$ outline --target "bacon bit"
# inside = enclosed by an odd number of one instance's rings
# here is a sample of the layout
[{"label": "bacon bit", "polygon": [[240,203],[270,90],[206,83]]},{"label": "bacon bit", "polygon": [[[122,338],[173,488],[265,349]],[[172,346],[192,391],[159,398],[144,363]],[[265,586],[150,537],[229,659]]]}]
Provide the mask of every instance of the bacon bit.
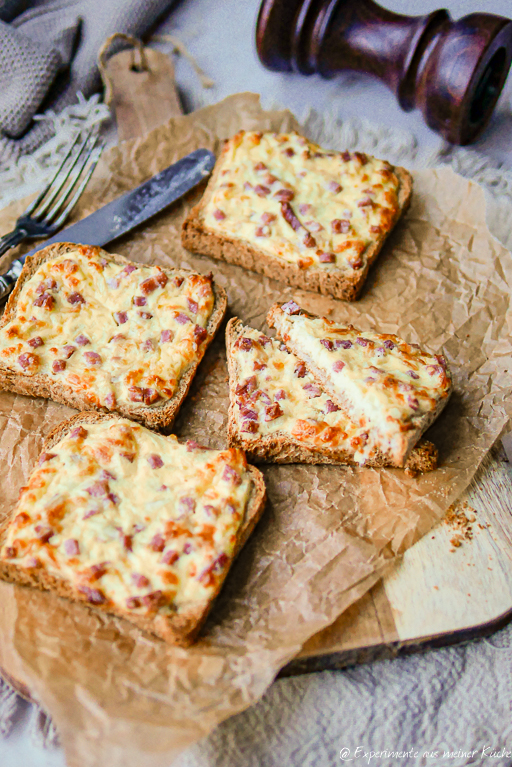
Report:
[{"label": "bacon bit", "polygon": [[87,351],[89,352],[85,352],[83,356],[88,365],[94,366],[102,364],[102,359],[100,355],[96,352],[92,351]]},{"label": "bacon bit", "polygon": [[268,336],[264,335],[261,335],[258,339],[259,342],[262,346],[266,346],[269,342],[270,344],[271,340]]},{"label": "bacon bit", "polygon": [[88,436],[88,432],[85,428],[80,425],[79,425],[72,430],[69,435],[70,438],[76,438],[83,439],[87,437]]},{"label": "bacon bit", "polygon": [[372,383],[376,382],[376,379],[372,377],[368,377],[363,381],[368,384],[372,384]]},{"label": "bacon bit", "polygon": [[37,336],[29,340],[28,343],[32,348],[37,348],[40,346],[44,345],[44,341],[41,337]]},{"label": "bacon bit", "polygon": [[184,281],[184,278],[180,276],[175,276],[173,280],[176,287],[180,288]]},{"label": "bacon bit", "polygon": [[382,231],[380,226],[370,226],[370,232],[376,234],[380,234],[381,232]]},{"label": "bacon bit", "polygon": [[361,165],[364,165],[368,163],[368,158],[365,153],[355,152],[354,155],[359,161]]},{"label": "bacon bit", "polygon": [[257,381],[256,376],[251,376],[242,384],[240,384],[236,387],[235,392],[238,395],[246,393],[247,394],[251,393],[256,389],[257,385]]},{"label": "bacon bit", "polygon": [[197,314],[198,310],[198,306],[197,302],[189,298],[187,298],[187,302],[188,306],[189,309],[192,314]]},{"label": "bacon bit", "polygon": [[116,399],[115,395],[111,392],[106,395],[105,400],[105,406],[109,408],[109,409],[113,409],[116,405]]},{"label": "bacon bit", "polygon": [[120,501],[120,499],[116,494],[112,493],[108,493],[106,497],[112,504],[117,505]]},{"label": "bacon bit", "polygon": [[55,373],[61,372],[66,369],[67,364],[65,360],[60,359],[56,359],[52,364],[52,371]]},{"label": "bacon bit", "polygon": [[139,597],[128,597],[126,600],[126,605],[128,609],[136,609],[141,607],[141,598]]},{"label": "bacon bit", "polygon": [[223,480],[232,484],[236,486],[241,484],[242,479],[238,473],[230,466],[226,464],[222,477]]},{"label": "bacon bit", "polygon": [[303,389],[308,392],[309,398],[315,398],[321,396],[322,392],[321,388],[318,385],[311,383],[304,385]]},{"label": "bacon bit", "polygon": [[318,254],[319,260],[320,262],[325,263],[334,263],[336,260],[336,256],[334,253],[328,252],[322,252]]},{"label": "bacon bit", "polygon": [[174,333],[172,330],[166,329],[162,331],[161,330],[161,334],[160,339],[161,343],[171,342],[172,341],[174,337]]},{"label": "bacon bit", "polygon": [[138,314],[142,319],[149,320],[153,317],[153,314],[143,311],[139,311]]},{"label": "bacon bit", "polygon": [[286,314],[290,315],[300,315],[302,312],[301,307],[295,302],[291,300],[282,305],[281,304],[281,308]]},{"label": "bacon bit", "polygon": [[53,290],[57,288],[57,283],[54,279],[50,277],[42,281],[38,286],[35,293],[40,294],[44,293],[48,290]]},{"label": "bacon bit", "polygon": [[276,215],[272,213],[266,212],[264,212],[261,216],[261,221],[265,224],[267,225],[271,223],[277,219]]},{"label": "bacon bit", "polygon": [[325,408],[327,413],[339,411],[340,408],[334,403],[330,400],[327,400],[325,404]]},{"label": "bacon bit", "polygon": [[195,500],[191,497],[183,497],[179,499],[180,512],[184,513],[185,512],[190,513],[195,513],[196,504]]},{"label": "bacon bit", "polygon": [[328,190],[335,194],[337,194],[342,191],[342,186],[338,183],[332,180],[328,182]]},{"label": "bacon bit", "polygon": [[89,487],[85,489],[87,493],[93,497],[106,497],[109,491],[108,481],[104,480],[99,480]]},{"label": "bacon bit", "polygon": [[43,452],[40,456],[38,462],[39,465],[42,465],[43,463],[53,459],[53,458],[57,457],[57,454],[47,453],[49,452]]},{"label": "bacon bit", "polygon": [[159,273],[159,274],[146,279],[139,285],[140,289],[144,295],[148,295],[159,287],[163,288],[167,285],[168,280],[167,276],[163,273]]},{"label": "bacon bit", "polygon": [[419,403],[418,399],[409,395],[407,398],[407,401],[412,410],[417,411],[419,408]]},{"label": "bacon bit", "polygon": [[254,360],[253,365],[253,370],[255,371],[259,371],[263,370],[267,368],[267,364],[259,361],[258,360]]},{"label": "bacon bit", "polygon": [[192,551],[192,546],[189,542],[185,543],[185,544],[183,548],[183,553],[186,554],[190,554]]},{"label": "bacon bit", "polygon": [[136,573],[132,573],[131,577],[134,583],[137,588],[146,588],[150,586],[150,581],[147,577],[142,574]]},{"label": "bacon bit", "polygon": [[317,232],[322,231],[324,227],[318,222],[313,220],[314,221],[308,221],[304,224],[309,230],[313,232]]},{"label": "bacon bit", "polygon": [[201,449],[197,442],[193,440],[187,440],[185,444],[186,444],[186,448],[188,452],[190,452],[196,449]]},{"label": "bacon bit", "polygon": [[444,370],[446,369],[447,365],[446,361],[444,357],[440,355],[435,355],[435,358],[439,364],[443,369]]},{"label": "bacon bit", "polygon": [[128,320],[128,316],[127,312],[115,312],[113,315],[114,319],[118,325],[125,324]]},{"label": "bacon bit", "polygon": [[43,293],[42,295],[37,298],[34,302],[34,306],[42,307],[48,310],[52,310],[55,305],[55,301],[54,297],[47,293]]},{"label": "bacon bit", "polygon": [[339,360],[333,363],[333,370],[336,372],[341,372],[345,366],[345,362]]},{"label": "bacon bit", "polygon": [[258,185],[254,187],[254,192],[259,196],[262,198],[267,197],[270,193],[270,189],[266,186],[262,185]]},{"label": "bacon bit", "polygon": [[149,405],[153,404],[161,398],[159,393],[155,389],[151,388],[144,388],[143,391],[143,398],[145,405]]},{"label": "bacon bit", "polygon": [[281,389],[277,391],[275,395],[275,400],[282,400],[287,398],[286,392],[282,389]]},{"label": "bacon bit", "polygon": [[207,338],[208,334],[206,329],[196,324],[194,328],[194,337],[197,343],[200,344]]},{"label": "bacon bit", "polygon": [[[293,191],[289,189],[284,189],[284,188],[276,191],[273,196],[279,201],[283,204],[288,203],[293,200],[295,195]],[[300,226],[300,221],[299,224]]]},{"label": "bacon bit", "polygon": [[369,342],[369,340],[363,337],[357,337],[355,340],[356,343],[363,347],[367,347]]},{"label": "bacon bit", "polygon": [[333,351],[334,347],[333,341],[329,339],[320,339],[320,343],[329,351]]},{"label": "bacon bit", "polygon": [[82,593],[90,603],[95,604],[102,604],[106,602],[106,598],[102,591],[97,589],[93,589],[87,586],[78,586],[78,591]]},{"label": "bacon bit", "polygon": [[342,233],[347,234],[350,230],[350,222],[345,219],[335,219],[331,221],[331,228],[334,233]]},{"label": "bacon bit", "polygon": [[17,551],[15,547],[13,547],[9,546],[5,548],[5,556],[10,559],[15,558],[17,555]]},{"label": "bacon bit", "polygon": [[344,162],[348,162],[351,160],[351,156],[349,152],[348,151],[344,151],[341,153],[341,157]]},{"label": "bacon bit", "polygon": [[315,238],[308,232],[305,236],[303,240],[304,245],[308,248],[312,248],[316,247],[317,244]]},{"label": "bacon bit", "polygon": [[291,157],[295,155],[295,151],[290,147],[287,148],[283,150],[283,152],[287,157]]},{"label": "bacon bit", "polygon": [[144,606],[151,610],[157,610],[164,600],[162,591],[158,590],[142,597],[141,601]]},{"label": "bacon bit", "polygon": [[242,337],[237,341],[237,345],[241,350],[245,351],[249,351],[253,348],[254,344],[252,339],[247,337]]},{"label": "bacon bit", "polygon": [[144,306],[148,303],[146,297],[142,296],[134,296],[133,299],[133,304],[137,306]]},{"label": "bacon bit", "polygon": [[253,396],[253,400],[256,401],[260,398],[264,404],[269,405],[270,405],[272,401],[268,395],[264,392],[260,390],[258,390]]},{"label": "bacon bit", "polygon": [[297,363],[294,369],[294,371],[298,378],[302,378],[306,376],[307,372],[306,366],[302,361]]},{"label": "bacon bit", "polygon": [[244,405],[240,405],[240,411],[242,418],[247,420],[258,421],[258,415],[256,411],[249,408]]},{"label": "bacon bit", "polygon": [[83,334],[80,334],[76,337],[75,342],[80,346],[84,346],[90,344],[90,340]]},{"label": "bacon bit", "polygon": [[134,271],[135,271],[137,267],[136,266],[132,264],[127,264],[121,272],[121,274],[129,275],[130,274]]},{"label": "bacon bit", "polygon": [[399,382],[397,387],[399,391],[404,392],[410,392],[414,391],[414,387],[411,384],[403,382]]},{"label": "bacon bit", "polygon": [[155,454],[150,454],[147,459],[149,464],[151,468],[156,469],[161,468],[164,464],[164,463],[162,459],[159,455]]},{"label": "bacon bit", "polygon": [[135,453],[125,452],[121,452],[120,455],[131,463],[133,463],[136,454]]},{"label": "bacon bit", "polygon": [[183,325],[187,323],[192,321],[188,316],[181,312],[180,312],[175,315],[175,319],[178,323]]},{"label": "bacon bit", "polygon": [[266,226],[257,226],[255,232],[255,236],[260,237],[266,237],[270,236],[270,231],[268,227]]},{"label": "bacon bit", "polygon": [[250,182],[246,181],[245,181],[243,186],[246,191],[248,191],[253,188],[253,186]]},{"label": "bacon bit", "polygon": [[89,580],[94,581],[99,580],[107,571],[107,562],[96,564],[91,566],[90,571]]},{"label": "bacon bit", "polygon": [[430,375],[437,375],[435,374],[442,375],[444,372],[444,368],[440,365],[431,365],[427,366],[427,371],[428,371]]},{"label": "bacon bit", "polygon": [[148,352],[150,351],[154,351],[154,343],[152,339],[146,339],[143,344],[143,349]]},{"label": "bacon bit", "polygon": [[274,420],[283,415],[283,412],[279,404],[276,402],[270,405],[265,408],[265,421],[268,422]]},{"label": "bacon bit", "polygon": [[407,373],[411,378],[416,380],[419,379],[419,375],[413,370],[408,370]]},{"label": "bacon bit", "polygon": [[248,420],[242,424],[241,431],[247,433],[256,433],[258,430],[258,423],[254,421]]},{"label": "bacon bit", "polygon": [[267,170],[267,166],[262,162],[259,162],[253,166],[255,171],[260,171]]},{"label": "bacon bit", "polygon": [[85,300],[83,296],[79,293],[77,292],[73,292],[75,293],[72,293],[67,296],[67,300],[70,304],[74,305],[79,304],[84,304]]},{"label": "bacon bit", "polygon": [[357,205],[362,208],[363,207],[373,206],[374,204],[371,198],[367,196],[366,198],[362,198],[362,199],[358,201]]},{"label": "bacon bit", "polygon": [[35,530],[36,536],[41,543],[47,543],[51,537],[55,534],[53,529],[47,526],[43,525],[36,525]]},{"label": "bacon bit", "polygon": [[221,553],[209,566],[204,569],[198,577],[200,581],[208,577],[208,585],[212,584],[213,577],[213,573],[221,571],[229,561],[228,557],[225,553]]},{"label": "bacon bit", "polygon": [[68,556],[74,556],[80,554],[79,542],[75,539],[67,539],[64,543],[64,550]]},{"label": "bacon bit", "polygon": [[73,355],[76,350],[76,347],[70,344],[68,344],[63,347],[62,347],[61,351],[62,355],[63,353],[64,359],[68,359]]},{"label": "bacon bit", "polygon": [[152,550],[158,552],[162,552],[165,547],[165,539],[162,534],[156,534],[152,539],[149,545]]},{"label": "bacon bit", "polygon": [[168,565],[173,565],[179,558],[179,553],[174,550],[169,549],[165,552],[161,558],[161,562]]},{"label": "bacon bit", "polygon": [[213,213],[214,218],[219,221],[223,220],[226,218],[226,214],[221,210],[220,209],[216,209]]},{"label": "bacon bit", "polygon": [[30,367],[34,367],[39,364],[39,358],[37,355],[30,353],[22,353],[18,358],[18,362],[21,367],[25,370]]}]

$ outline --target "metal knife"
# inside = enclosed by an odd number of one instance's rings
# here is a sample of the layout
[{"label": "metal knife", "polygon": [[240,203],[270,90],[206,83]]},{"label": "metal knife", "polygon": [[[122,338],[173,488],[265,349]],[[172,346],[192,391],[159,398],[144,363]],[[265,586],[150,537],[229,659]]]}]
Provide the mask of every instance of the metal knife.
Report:
[{"label": "metal knife", "polygon": [[123,235],[161,211],[195,187],[211,173],[215,163],[215,155],[206,149],[198,149],[181,159],[133,190],[126,193],[75,224],[70,226],[43,242],[34,249],[13,262],[7,272],[0,276],[0,302],[8,296],[20,274],[26,257],[35,253],[50,244],[61,242],[74,242],[87,245],[103,246]]}]

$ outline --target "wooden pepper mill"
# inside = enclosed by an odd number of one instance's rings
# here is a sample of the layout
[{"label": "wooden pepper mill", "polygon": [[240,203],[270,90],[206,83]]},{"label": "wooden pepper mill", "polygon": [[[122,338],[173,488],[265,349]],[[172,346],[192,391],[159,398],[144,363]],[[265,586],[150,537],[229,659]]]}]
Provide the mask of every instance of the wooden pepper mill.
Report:
[{"label": "wooden pepper mill", "polygon": [[317,73],[329,78],[342,70],[353,70],[376,76],[388,85],[404,110],[420,109],[427,124],[451,143],[463,145],[473,142],[488,122],[505,82],[512,60],[512,20],[485,13],[473,13],[453,22],[447,10],[438,10],[424,16],[404,16],[389,11],[370,0],[263,0],[257,21],[256,44],[259,58],[267,68],[277,71],[295,71],[306,75]]}]

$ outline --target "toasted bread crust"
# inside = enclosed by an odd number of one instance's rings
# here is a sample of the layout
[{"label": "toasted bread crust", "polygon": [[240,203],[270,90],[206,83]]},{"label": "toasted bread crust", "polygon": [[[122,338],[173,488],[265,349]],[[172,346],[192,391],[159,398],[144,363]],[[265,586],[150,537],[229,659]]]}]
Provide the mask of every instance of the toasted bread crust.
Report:
[{"label": "toasted bread crust", "polygon": [[[249,459],[257,463],[301,463],[314,464],[359,465],[354,459],[354,451],[335,447],[315,448],[305,445],[288,433],[280,432],[251,439],[239,430],[236,415],[236,399],[235,390],[239,379],[237,362],[233,351],[235,342],[245,333],[245,327],[242,321],[235,317],[229,320],[226,329],[226,343],[229,378],[230,403],[228,414],[228,445],[244,449]],[[431,471],[437,468],[438,452],[433,443],[424,440],[413,448],[404,466],[408,473],[416,474]],[[387,456],[379,452],[376,456],[369,460],[364,466],[376,468],[392,466]]]},{"label": "toasted bread crust", "polygon": [[[170,644],[186,647],[193,643],[200,631],[229,571],[227,567],[217,585],[216,590],[208,604],[203,607],[171,616],[157,615],[150,618],[129,613],[114,606],[91,605],[84,596],[74,591],[69,583],[40,569],[29,571],[14,564],[0,560],[0,578],[17,584],[50,591],[75,602],[84,603],[91,610],[105,612],[125,619],[142,629],[157,636]],[[266,491],[263,477],[260,471],[254,467],[249,466],[253,485],[246,512],[244,523],[240,530],[232,559],[233,561],[250,536],[264,509],[266,497]],[[49,450],[77,425],[82,425],[117,419],[117,415],[83,412],[60,424],[49,434],[42,447],[42,453]],[[9,524],[17,512],[15,507],[13,513],[0,525],[0,547],[3,545]]]},{"label": "toasted bread crust", "polygon": [[[116,406],[113,412],[139,422],[150,428],[160,429],[170,427],[174,421],[179,409],[187,394],[199,364],[224,319],[227,308],[227,297],[224,290],[212,282],[215,299],[214,308],[206,329],[208,336],[202,347],[198,358],[181,379],[177,390],[171,399],[154,407],[144,406],[136,408],[121,404]],[[31,376],[12,370],[0,361],[0,389],[12,391],[29,396],[40,396],[83,411],[112,412],[103,407],[94,405],[70,387],[46,374],[38,374]],[[41,250],[33,256],[28,257],[18,280],[8,300],[4,314],[0,321],[0,329],[15,316],[17,302],[24,283],[31,278],[41,264],[66,253],[77,247],[74,243],[57,243]],[[98,255],[119,265],[133,264],[138,267],[143,265],[130,261],[122,256],[109,253],[98,248]],[[171,270],[161,267],[167,275],[188,275],[188,270]]]},{"label": "toasted bread crust", "polygon": [[[405,468],[413,449],[423,434],[437,418],[446,405],[451,395],[453,388],[452,386],[446,397],[440,400],[433,411],[425,414],[419,418],[415,419],[415,428],[403,435],[401,456],[396,460],[392,457],[391,452],[383,454],[389,466],[395,466],[399,468]],[[305,363],[306,367],[320,385],[331,397],[338,406],[344,409],[347,405],[340,397],[330,378],[314,366],[311,360],[304,354],[302,349],[294,346],[291,342],[284,342],[289,349]],[[284,313],[279,304],[274,304],[270,309],[267,315],[267,324],[274,329],[278,317]],[[316,316],[308,313],[310,317]]]},{"label": "toasted bread crust", "polygon": [[389,229],[377,237],[364,253],[365,263],[362,268],[349,274],[328,271],[324,269],[313,267],[302,269],[297,265],[271,256],[236,237],[222,236],[205,226],[203,216],[203,210],[211,197],[218,177],[221,171],[226,146],[218,160],[203,197],[199,203],[192,208],[182,226],[182,245],[189,250],[237,265],[299,288],[314,291],[348,301],[356,300],[361,291],[371,266],[376,259],[386,239],[403,213],[407,210],[412,194],[412,178],[410,173],[402,167],[393,167],[393,171],[399,180],[398,209]]}]

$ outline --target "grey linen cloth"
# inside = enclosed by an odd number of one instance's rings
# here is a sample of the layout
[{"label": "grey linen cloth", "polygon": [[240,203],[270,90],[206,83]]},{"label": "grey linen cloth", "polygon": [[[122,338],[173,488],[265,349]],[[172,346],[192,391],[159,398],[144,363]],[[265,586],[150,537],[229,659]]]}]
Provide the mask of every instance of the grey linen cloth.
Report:
[{"label": "grey linen cloth", "polygon": [[78,91],[87,97],[100,89],[101,82],[96,63],[99,49],[107,37],[116,32],[123,32],[138,37],[143,36],[172,5],[175,0],[39,0],[33,4],[22,0],[0,0],[0,164],[33,151],[51,136],[53,131],[51,121],[33,121],[34,114],[50,109],[57,113],[76,101]]}]

